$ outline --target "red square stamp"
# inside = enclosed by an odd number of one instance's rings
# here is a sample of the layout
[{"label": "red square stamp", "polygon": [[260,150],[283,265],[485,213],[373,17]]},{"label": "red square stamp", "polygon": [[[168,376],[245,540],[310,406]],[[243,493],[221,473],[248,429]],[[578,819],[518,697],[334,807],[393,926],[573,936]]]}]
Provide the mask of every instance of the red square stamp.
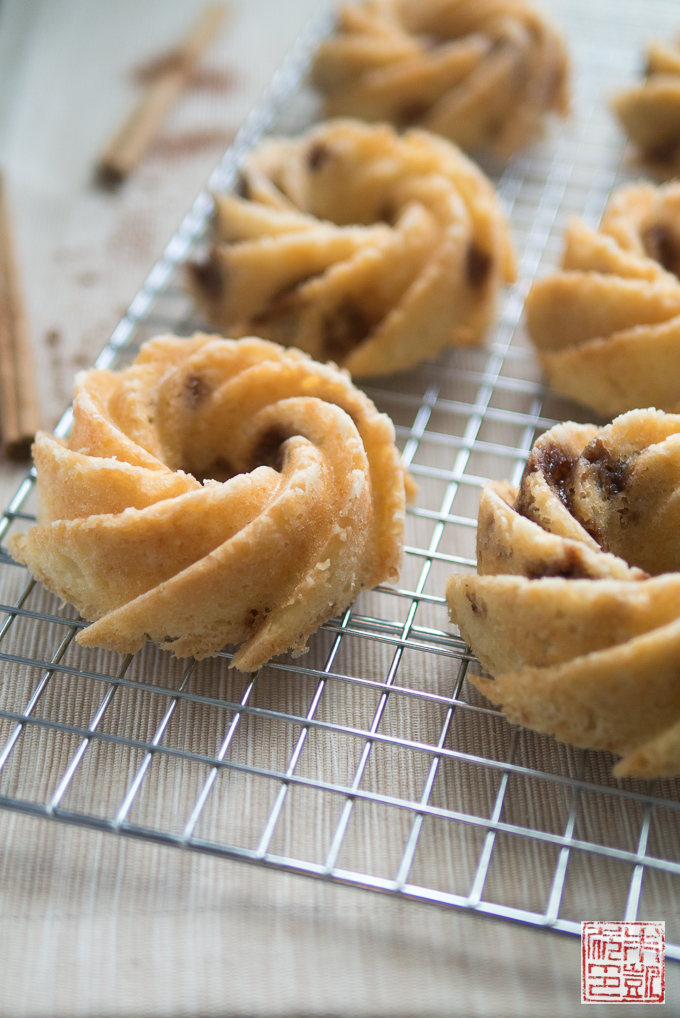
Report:
[{"label": "red square stamp", "polygon": [[665,1003],[665,922],[593,922],[582,922],[582,961],[581,965],[582,985],[582,1003]]}]

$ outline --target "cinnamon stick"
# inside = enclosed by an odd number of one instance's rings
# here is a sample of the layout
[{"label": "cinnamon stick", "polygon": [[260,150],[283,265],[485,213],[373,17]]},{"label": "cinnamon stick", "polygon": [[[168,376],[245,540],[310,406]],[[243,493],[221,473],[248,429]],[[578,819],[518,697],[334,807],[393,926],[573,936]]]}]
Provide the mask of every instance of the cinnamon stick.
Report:
[{"label": "cinnamon stick", "polygon": [[229,10],[228,3],[215,3],[206,6],[184,39],[167,55],[157,63],[157,68],[137,105],[112,136],[100,155],[97,164],[98,177],[103,183],[114,184],[121,182],[137,165],[155,137],[168,112],[186,86],[194,66],[219,30]]},{"label": "cinnamon stick", "polygon": [[32,441],[39,424],[39,413],[32,354],[26,316],[20,290],[18,272],[4,191],[3,177],[0,172],[0,437],[6,456],[15,459],[27,458]]}]

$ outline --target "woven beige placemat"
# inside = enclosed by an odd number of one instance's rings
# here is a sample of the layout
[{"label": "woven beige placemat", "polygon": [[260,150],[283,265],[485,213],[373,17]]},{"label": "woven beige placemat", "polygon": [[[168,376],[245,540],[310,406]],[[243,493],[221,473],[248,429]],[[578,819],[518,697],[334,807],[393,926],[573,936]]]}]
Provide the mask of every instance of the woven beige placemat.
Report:
[{"label": "woven beige placemat", "polygon": [[[569,1015],[580,1012],[578,941],[436,907],[412,904],[226,861],[0,812],[0,1016],[319,1015]],[[74,370],[91,363],[168,237],[308,14],[319,5],[310,0],[243,0],[232,31],[210,53],[214,72],[179,105],[149,159],[117,195],[101,193],[90,182],[95,153],[129,104],[134,89],[125,72],[174,40],[199,5],[191,0],[59,0],[3,0],[0,15],[0,139],[0,151],[7,161],[46,426],[54,424],[69,398]],[[56,786],[78,745],[76,738],[36,727],[22,733],[0,775],[0,794],[41,802]],[[272,802],[272,783],[234,772],[221,774],[200,821],[202,835],[251,847]],[[63,803],[110,818],[139,766],[140,751],[93,741]],[[180,830],[204,774],[190,762],[159,757],[152,763],[130,817],[137,822]],[[403,812],[358,805],[343,849],[342,864],[374,873],[392,873],[408,832]],[[320,860],[337,824],[338,796],[295,790],[277,828],[272,850]],[[478,858],[482,833],[471,826],[425,829],[414,872],[424,882],[435,877],[462,892]],[[101,682],[53,676],[36,712],[69,724],[92,716],[103,694]],[[169,742],[214,755],[230,718],[226,710],[186,701],[173,719]],[[286,766],[295,733],[291,725],[251,720],[240,725],[233,752],[240,761]],[[130,688],[118,690],[105,715],[107,730],[149,740],[168,700]],[[452,765],[443,769],[432,802],[488,813],[498,777]],[[385,748],[372,756],[372,786],[410,799],[421,788],[426,760]],[[549,848],[537,843],[533,859],[507,852],[492,879],[518,900],[545,900],[541,862]],[[305,713],[314,681],[265,670],[257,681],[256,703],[279,710]],[[313,775],[331,763],[339,780],[356,766],[357,740],[327,740],[319,731],[308,738],[299,773]],[[365,725],[375,707],[376,693],[339,684],[325,698],[322,717],[339,723]],[[414,702],[400,701],[400,709],[386,711],[385,730],[435,742],[442,718]],[[16,622],[2,649],[49,660],[62,637],[55,627]],[[585,865],[569,886],[569,907],[586,914],[595,886],[619,905],[620,879],[603,868]],[[219,661],[204,663],[191,678],[191,688],[238,703],[245,681]],[[0,677],[0,707],[21,712],[38,682],[38,669],[4,663]],[[170,657],[147,647],[127,676],[176,689],[183,673]],[[386,648],[346,641],[344,668],[379,681],[386,672]],[[507,750],[508,727],[494,724],[468,731],[462,714],[457,740],[497,759]],[[400,674],[430,690],[451,690],[450,661],[433,656],[425,675],[406,654]],[[558,825],[553,801],[527,785],[511,802],[535,823]],[[121,658],[72,646],[65,651],[66,664],[114,675]],[[557,767],[565,750],[521,735],[521,758]],[[26,577],[8,568],[0,594],[4,603],[16,597]],[[0,464],[0,490],[9,494],[18,477]],[[667,999],[678,1000],[678,976],[674,966],[668,972]],[[28,607],[55,610],[48,597],[36,589]],[[441,628],[447,624],[440,608],[420,620]],[[593,812],[594,831],[617,819]],[[330,637],[324,634],[313,651],[321,662]],[[3,745],[13,722],[0,722]]]},{"label": "woven beige placemat", "polygon": [[0,817],[2,909],[0,920],[1,968],[0,1013],[7,1016],[184,1015],[411,1015],[557,1016],[576,1013],[579,997],[579,949],[575,941],[500,923],[281,875],[242,865],[69,829],[21,817]]}]

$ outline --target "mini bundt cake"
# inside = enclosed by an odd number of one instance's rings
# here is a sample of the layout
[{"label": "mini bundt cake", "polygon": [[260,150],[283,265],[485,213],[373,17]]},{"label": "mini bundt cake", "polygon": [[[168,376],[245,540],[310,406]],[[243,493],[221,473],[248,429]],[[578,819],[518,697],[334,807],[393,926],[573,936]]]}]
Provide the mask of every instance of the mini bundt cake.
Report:
[{"label": "mini bundt cake", "polygon": [[242,644],[232,663],[247,672],[289,649],[302,652],[308,638],[324,621],[346,608],[361,589],[398,579],[403,545],[405,473],[395,443],[392,422],[334,366],[318,364],[304,354],[253,337],[236,341],[198,334],[191,339],[160,337],[144,345],[133,364],[120,372],[93,369],[78,376],[73,411],[73,428],[67,444],[40,432],[34,446],[39,502],[38,526],[10,537],[9,550],[48,588],[95,622],[77,636],[80,644],[134,653],[148,639],[181,656],[213,656],[227,643]]},{"label": "mini bundt cake", "polygon": [[492,186],[480,170],[449,142],[422,131],[410,131],[401,137],[389,126],[367,126],[350,120],[320,124],[300,138],[266,140],[246,159],[237,193],[217,196],[213,246],[208,260],[189,266],[190,286],[210,323],[234,336],[255,333],[288,346],[297,346],[319,360],[332,359],[358,377],[392,372],[439,354],[446,346],[479,343],[492,320],[499,283],[514,280],[514,256],[506,220]]},{"label": "mini bundt cake", "polygon": [[613,193],[597,232],[575,219],[568,226],[561,270],[535,282],[526,300],[526,325],[550,385],[556,390],[608,417],[642,406],[654,405],[672,413],[680,407],[680,182],[672,182],[658,187],[644,182],[625,186]]},{"label": "mini bundt cake", "polygon": [[680,42],[673,47],[657,42],[650,45],[647,52],[646,76],[643,82],[622,91],[614,97],[612,104],[614,111],[635,147],[642,163],[657,176],[663,179],[680,174]]},{"label": "mini bundt cake", "polygon": [[340,8],[336,33],[321,43],[312,70],[312,82],[324,95],[327,116],[354,116],[370,121],[389,121],[400,127],[418,126],[445,136],[468,151],[486,151],[505,159],[540,134],[544,115],[552,111],[566,116],[570,101],[568,61],[561,33],[526,0],[366,0],[364,4],[346,3]]},{"label": "mini bundt cake", "polygon": [[632,410],[605,427],[569,423],[556,426],[534,443],[519,489],[493,481],[483,489],[480,505],[477,546],[479,575],[450,577],[446,591],[453,618],[489,676],[470,675],[472,682],[512,720],[576,746],[608,750],[625,757],[615,768],[614,774],[648,777],[680,774],[680,417],[653,410]]}]

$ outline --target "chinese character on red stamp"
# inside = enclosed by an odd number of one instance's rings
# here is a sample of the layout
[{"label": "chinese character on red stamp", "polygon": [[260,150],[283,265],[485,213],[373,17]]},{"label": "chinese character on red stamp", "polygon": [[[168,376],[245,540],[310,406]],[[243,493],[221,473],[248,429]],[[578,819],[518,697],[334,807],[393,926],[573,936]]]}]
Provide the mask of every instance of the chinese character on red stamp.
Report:
[{"label": "chinese character on red stamp", "polygon": [[665,1003],[665,922],[597,922],[582,922],[582,1002],[641,1003]]}]

